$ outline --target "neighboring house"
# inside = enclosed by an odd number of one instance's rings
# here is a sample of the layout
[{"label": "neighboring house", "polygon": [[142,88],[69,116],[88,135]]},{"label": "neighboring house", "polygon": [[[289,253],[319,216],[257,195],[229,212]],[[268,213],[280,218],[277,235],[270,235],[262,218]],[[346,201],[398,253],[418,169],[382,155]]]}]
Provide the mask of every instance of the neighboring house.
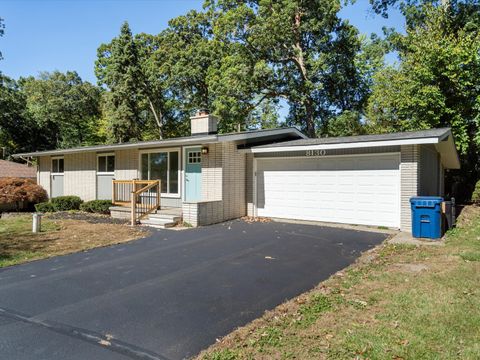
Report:
[{"label": "neighboring house", "polygon": [[22,164],[10,161],[0,160],[0,178],[10,177],[23,178],[29,178],[36,179],[37,173],[36,168],[32,166],[29,166]]},{"label": "neighboring house", "polygon": [[191,119],[191,136],[187,137],[155,141],[77,148],[21,154],[17,156],[38,158],[38,181],[52,197],[63,195],[78,195],[84,200],[112,198],[112,180],[161,179],[161,207],[177,208],[185,221],[195,226],[211,224],[246,215],[391,227],[410,232],[410,197],[420,195],[443,195],[445,169],[458,169],[460,165],[450,129],[439,129],[401,133],[333,138],[308,139],[295,128],[250,131],[218,135],[216,117],[201,111]]}]

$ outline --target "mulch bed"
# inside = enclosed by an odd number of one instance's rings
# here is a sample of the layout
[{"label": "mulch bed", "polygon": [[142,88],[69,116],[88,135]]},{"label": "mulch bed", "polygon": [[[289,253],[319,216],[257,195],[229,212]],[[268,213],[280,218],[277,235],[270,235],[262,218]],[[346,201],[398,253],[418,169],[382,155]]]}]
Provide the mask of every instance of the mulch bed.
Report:
[{"label": "mulch bed", "polygon": [[84,221],[95,224],[127,224],[129,220],[125,219],[119,219],[113,218],[108,215],[95,214],[91,213],[83,212],[56,212],[45,215],[47,218],[57,220],[79,220]]}]

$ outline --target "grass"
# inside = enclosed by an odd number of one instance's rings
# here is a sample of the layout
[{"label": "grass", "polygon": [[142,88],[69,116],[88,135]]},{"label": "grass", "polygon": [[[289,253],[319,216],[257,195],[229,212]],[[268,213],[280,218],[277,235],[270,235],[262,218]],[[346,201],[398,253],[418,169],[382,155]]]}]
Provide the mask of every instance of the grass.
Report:
[{"label": "grass", "polygon": [[0,268],[38,259],[75,252],[132,240],[145,235],[143,231],[131,228],[125,225],[109,224],[95,224],[78,220],[56,220],[46,217],[42,218],[42,232],[36,234],[32,233],[32,218],[30,214],[25,214],[4,219],[0,219]]},{"label": "grass", "polygon": [[480,208],[469,208],[467,221],[460,221],[460,226],[447,234],[445,247],[384,244],[365,255],[355,264],[322,283],[314,290],[284,304],[243,328],[238,329],[197,357],[212,360],[253,359],[474,359],[480,359],[480,287]]},{"label": "grass", "polygon": [[[41,246],[35,246],[36,240],[42,237],[43,233],[37,234],[32,233],[32,222],[31,215],[25,215],[23,216],[17,216],[5,219],[0,219],[0,267],[9,266],[37,258],[42,256]],[[54,221],[43,219],[42,224],[42,232],[47,233],[60,230],[60,224]]]}]

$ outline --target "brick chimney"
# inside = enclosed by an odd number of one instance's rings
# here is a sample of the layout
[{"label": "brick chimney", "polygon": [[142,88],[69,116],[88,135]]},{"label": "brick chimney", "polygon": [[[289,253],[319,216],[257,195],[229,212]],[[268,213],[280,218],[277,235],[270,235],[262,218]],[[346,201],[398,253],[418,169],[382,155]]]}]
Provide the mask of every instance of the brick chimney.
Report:
[{"label": "brick chimney", "polygon": [[196,135],[217,134],[217,125],[218,121],[216,117],[210,114],[207,109],[201,109],[196,112],[195,116],[191,116],[191,135]]}]

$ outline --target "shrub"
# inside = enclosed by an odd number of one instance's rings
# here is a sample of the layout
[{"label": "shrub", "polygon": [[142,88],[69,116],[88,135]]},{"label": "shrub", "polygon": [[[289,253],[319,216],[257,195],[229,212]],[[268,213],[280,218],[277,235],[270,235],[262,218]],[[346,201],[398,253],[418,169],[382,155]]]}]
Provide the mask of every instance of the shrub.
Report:
[{"label": "shrub", "polygon": [[77,196],[60,196],[51,199],[51,202],[55,210],[55,211],[59,211],[78,210],[83,201]]},{"label": "shrub", "polygon": [[29,203],[38,203],[46,200],[48,196],[45,190],[32,179],[24,178],[0,178],[0,204],[19,204],[20,202]]},{"label": "shrub", "polygon": [[55,209],[52,203],[48,202],[43,202],[41,203],[35,204],[35,210],[38,212],[54,212],[55,210]]},{"label": "shrub", "polygon": [[476,182],[475,188],[472,194],[471,201],[474,203],[479,204],[480,202],[480,180]]},{"label": "shrub", "polygon": [[109,209],[112,205],[111,201],[107,200],[93,200],[84,203],[80,205],[80,210],[88,212],[105,214],[109,214],[110,210]]}]

